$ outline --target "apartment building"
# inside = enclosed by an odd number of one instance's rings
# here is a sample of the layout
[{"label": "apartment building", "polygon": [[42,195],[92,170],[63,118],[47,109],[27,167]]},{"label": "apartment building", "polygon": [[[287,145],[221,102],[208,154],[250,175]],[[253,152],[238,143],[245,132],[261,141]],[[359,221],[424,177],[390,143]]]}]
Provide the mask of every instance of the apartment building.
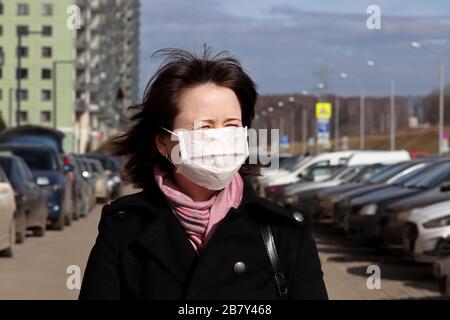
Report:
[{"label": "apartment building", "polygon": [[[126,107],[137,101],[139,56],[139,26],[140,4],[138,0],[0,0],[0,55],[3,51],[3,59],[0,58],[0,112],[7,126],[14,126],[20,124],[39,124],[47,126],[53,126],[66,133],[64,145],[66,151],[82,152],[94,150],[110,136],[123,127]],[[19,40],[21,44],[18,50]]]}]

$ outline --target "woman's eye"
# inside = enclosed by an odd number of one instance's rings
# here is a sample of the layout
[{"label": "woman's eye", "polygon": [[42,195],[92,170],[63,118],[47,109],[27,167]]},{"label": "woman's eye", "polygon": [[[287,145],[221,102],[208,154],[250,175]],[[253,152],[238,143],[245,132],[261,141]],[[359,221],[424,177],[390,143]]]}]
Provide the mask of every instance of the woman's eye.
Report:
[{"label": "woman's eye", "polygon": [[227,124],[226,127],[239,127],[239,125],[235,124]]}]

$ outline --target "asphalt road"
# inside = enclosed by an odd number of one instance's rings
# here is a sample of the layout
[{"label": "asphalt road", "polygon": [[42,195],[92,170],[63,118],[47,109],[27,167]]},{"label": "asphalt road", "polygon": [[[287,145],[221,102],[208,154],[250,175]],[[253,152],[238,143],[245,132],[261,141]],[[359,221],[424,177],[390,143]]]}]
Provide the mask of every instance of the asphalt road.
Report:
[{"label": "asphalt road", "polygon": [[[62,231],[47,230],[46,234],[43,238],[27,237],[25,244],[14,246],[14,258],[8,258],[0,257],[0,300],[9,299],[77,299],[80,291],[76,288],[77,280],[77,267],[70,269],[68,274],[68,266],[78,266],[81,274],[85,267],[91,249],[95,241],[98,232],[97,228],[99,222],[102,205],[97,205],[88,217],[80,219]],[[123,193],[137,192],[129,187],[125,187]],[[69,286],[66,285],[69,278]]]}]

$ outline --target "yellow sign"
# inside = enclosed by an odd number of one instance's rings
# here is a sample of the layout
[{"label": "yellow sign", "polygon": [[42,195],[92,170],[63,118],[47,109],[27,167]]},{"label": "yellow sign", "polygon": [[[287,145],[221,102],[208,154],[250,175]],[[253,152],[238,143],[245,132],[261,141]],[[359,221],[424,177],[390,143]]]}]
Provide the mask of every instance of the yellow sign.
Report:
[{"label": "yellow sign", "polygon": [[332,107],[331,103],[327,102],[320,102],[316,103],[316,119],[330,119],[332,115]]}]

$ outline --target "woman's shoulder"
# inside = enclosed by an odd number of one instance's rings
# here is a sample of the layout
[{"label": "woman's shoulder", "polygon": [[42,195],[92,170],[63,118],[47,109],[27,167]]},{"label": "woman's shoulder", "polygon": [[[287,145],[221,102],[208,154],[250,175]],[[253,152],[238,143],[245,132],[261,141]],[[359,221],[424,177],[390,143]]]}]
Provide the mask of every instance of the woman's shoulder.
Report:
[{"label": "woman's shoulder", "polygon": [[107,216],[119,218],[123,218],[128,216],[135,212],[137,212],[136,208],[146,209],[150,210],[154,209],[154,206],[145,194],[143,190],[135,193],[122,196],[116,199],[111,202],[104,205],[102,209],[102,216]]},{"label": "woman's shoulder", "polygon": [[301,204],[287,204],[282,206],[270,200],[259,197],[254,197],[251,202],[246,203],[247,208],[252,216],[260,221],[265,223],[304,229],[311,229],[313,221],[309,209],[305,206]]}]

